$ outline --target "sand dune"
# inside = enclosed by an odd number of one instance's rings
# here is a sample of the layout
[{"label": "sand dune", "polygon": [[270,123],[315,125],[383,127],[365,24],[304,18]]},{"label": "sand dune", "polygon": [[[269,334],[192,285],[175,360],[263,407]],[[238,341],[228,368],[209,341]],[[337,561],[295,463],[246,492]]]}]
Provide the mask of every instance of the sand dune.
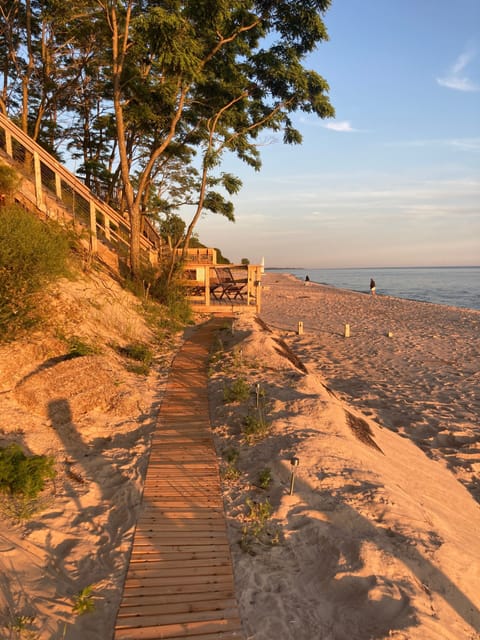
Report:
[{"label": "sand dune", "polygon": [[[247,640],[478,640],[480,636],[480,539],[478,416],[479,313],[340,291],[299,282],[289,276],[265,275],[264,308],[260,318],[236,318],[233,333],[227,321],[219,336],[211,362],[210,394],[212,423],[224,474],[224,492],[240,610]],[[15,624],[24,623],[23,635],[48,640],[104,640],[112,635],[147,463],[149,442],[175,346],[157,354],[156,367],[146,379],[132,374],[110,344],[153,340],[149,329],[135,312],[135,303],[115,286],[99,282],[66,284],[52,295],[52,316],[65,333],[102,346],[101,353],[65,361],[65,343],[58,338],[58,328],[0,348],[1,447],[14,440],[33,453],[55,455],[58,476],[46,492],[46,508],[25,524],[17,524],[2,513],[0,537],[0,637],[16,638]],[[76,616],[71,606],[85,586],[93,586],[94,612]],[[247,384],[248,399],[224,403],[224,389],[240,378]],[[267,434],[245,433],[245,418],[259,419],[257,399]],[[268,504],[273,511],[257,529],[250,513]],[[76,307],[75,315],[62,317],[61,299]],[[292,457],[299,459],[291,496]],[[304,335],[297,335],[298,320],[304,321]],[[350,323],[351,337],[344,338],[344,323]]]},{"label": "sand dune", "polygon": [[[475,364],[479,346],[476,335],[480,314],[408,302],[303,285],[289,277],[266,275],[262,325],[251,319],[236,319],[234,336],[222,336],[223,353],[212,377],[212,410],[217,446],[226,461],[236,449],[239,478],[225,480],[225,495],[240,604],[248,639],[352,640],[391,638],[410,640],[473,640],[480,632],[479,563],[480,508],[474,497],[477,479],[474,413],[476,409]],[[224,404],[222,389],[240,376],[255,388],[258,383],[265,395],[266,413],[271,429],[269,436],[253,444],[245,443],[244,415],[255,415],[255,394],[246,402]],[[248,498],[260,504],[268,500],[272,506],[270,541],[279,536],[279,544],[270,545],[268,535],[242,551],[249,512]],[[293,495],[289,495],[292,455],[300,459]],[[267,489],[259,489],[258,477],[268,467],[273,481]],[[304,321],[305,335],[297,336],[298,319]],[[351,338],[343,337],[344,323],[351,324]],[[297,356],[306,367],[307,373],[298,368]]]}]

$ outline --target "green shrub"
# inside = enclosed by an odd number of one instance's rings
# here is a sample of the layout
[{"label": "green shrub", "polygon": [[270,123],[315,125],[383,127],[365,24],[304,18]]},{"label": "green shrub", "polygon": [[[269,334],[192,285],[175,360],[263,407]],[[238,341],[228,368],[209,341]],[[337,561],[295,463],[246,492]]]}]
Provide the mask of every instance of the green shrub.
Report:
[{"label": "green shrub", "polygon": [[258,479],[258,486],[263,489],[267,489],[271,483],[272,481],[272,476],[271,469],[269,468],[264,468],[260,473]]},{"label": "green shrub", "polygon": [[270,519],[274,509],[268,499],[262,502],[253,501],[251,498],[246,498],[246,504],[248,511],[246,518],[247,521],[242,530],[242,537],[240,541],[240,545],[243,551],[254,554],[254,544],[257,543],[270,546],[279,544],[281,531],[271,523]]},{"label": "green shrub", "polygon": [[223,455],[225,459],[226,463],[221,470],[221,476],[224,481],[235,481],[239,478],[241,474],[239,468],[238,470],[237,463],[239,458],[239,454],[238,450],[232,448],[225,451]]},{"label": "green shrub", "polygon": [[27,498],[34,499],[44,488],[46,480],[55,477],[54,461],[54,457],[44,456],[26,456],[18,444],[13,443],[5,448],[0,449],[0,491],[13,495],[21,495]]},{"label": "green shrub", "polygon": [[72,610],[75,614],[80,615],[93,611],[95,608],[95,604],[93,594],[93,587],[90,585],[85,587],[79,592],[75,598]]},{"label": "green shrub", "polygon": [[132,343],[123,347],[118,348],[119,353],[134,361],[139,364],[131,364],[126,368],[130,371],[139,375],[148,375],[153,359],[153,353],[149,347],[143,343],[137,343]]},{"label": "green shrub", "polygon": [[19,186],[21,181],[20,175],[11,167],[6,165],[0,164],[0,194],[5,195],[8,199],[15,191]]},{"label": "green shrub", "polygon": [[85,342],[81,338],[74,336],[68,340],[69,356],[73,358],[96,354],[100,353],[98,347],[93,346]]},{"label": "green shrub", "polygon": [[166,306],[168,310],[168,318],[169,328],[175,330],[191,322],[192,318],[192,312],[185,288],[180,283],[181,271],[179,268],[170,280],[166,272],[162,274],[152,283],[150,290],[151,296]]},{"label": "green shrub", "polygon": [[247,415],[244,419],[243,433],[246,441],[248,444],[252,444],[266,437],[270,431],[271,426],[269,422],[267,422],[261,411],[258,411],[257,415]]},{"label": "green shrub", "polygon": [[19,329],[29,327],[38,320],[38,311],[34,295],[39,292],[45,283],[67,273],[67,259],[70,248],[69,236],[55,223],[44,223],[32,214],[16,206],[0,208],[0,341],[14,336]]},{"label": "green shrub", "polygon": [[250,393],[250,387],[247,383],[243,378],[239,378],[230,385],[225,387],[223,393],[224,402],[226,403],[239,402],[248,400]]}]

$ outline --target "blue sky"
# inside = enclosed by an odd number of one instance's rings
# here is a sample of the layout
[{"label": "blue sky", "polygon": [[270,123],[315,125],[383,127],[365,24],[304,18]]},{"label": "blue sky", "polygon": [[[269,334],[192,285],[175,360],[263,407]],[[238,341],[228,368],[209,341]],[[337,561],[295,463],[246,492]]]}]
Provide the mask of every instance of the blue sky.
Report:
[{"label": "blue sky", "polygon": [[245,256],[256,263],[264,256],[266,266],[340,267],[480,265],[480,0],[335,0],[324,17],[330,40],[320,46],[307,63],[329,82],[330,98],[336,112],[335,119],[325,121],[299,114],[295,120],[304,138],[302,146],[286,146],[273,136],[265,136],[261,150],[263,167],[259,174],[237,161],[230,161],[223,167],[241,177],[244,187],[235,199],[236,221],[233,225],[220,216],[206,215],[196,228],[203,243],[218,247],[235,263]]}]

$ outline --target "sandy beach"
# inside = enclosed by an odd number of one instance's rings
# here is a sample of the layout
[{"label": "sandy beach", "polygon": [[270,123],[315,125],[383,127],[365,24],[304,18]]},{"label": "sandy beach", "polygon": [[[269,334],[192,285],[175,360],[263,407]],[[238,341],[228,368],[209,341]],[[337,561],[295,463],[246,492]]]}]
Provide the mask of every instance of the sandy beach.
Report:
[{"label": "sandy beach", "polygon": [[[221,462],[225,505],[240,612],[247,640],[479,640],[480,636],[480,541],[478,414],[479,313],[342,291],[300,282],[287,275],[266,273],[261,317],[241,316],[225,322],[211,354],[209,392],[214,439]],[[141,496],[149,449],[172,359],[182,340],[182,333],[160,344],[138,312],[138,301],[98,273],[87,280],[59,283],[50,293],[47,306],[52,326],[0,349],[0,446],[17,441],[28,453],[55,456],[57,476],[46,488],[42,510],[25,522],[14,521],[3,508],[0,514],[0,638],[55,640],[105,640],[112,637]],[[156,355],[149,375],[137,376],[115,347],[137,341],[148,343]],[[65,357],[65,338],[74,336],[98,348],[97,352],[73,360]],[[92,611],[79,616],[73,608],[84,588],[91,588]],[[350,338],[344,338],[344,324],[350,324]],[[303,321],[304,335],[298,335],[298,321]]]},{"label": "sandy beach", "polygon": [[[480,312],[377,295],[373,297],[314,284],[305,284],[291,277],[267,274],[262,318],[286,337],[307,366],[315,367],[338,395],[389,429],[408,436],[432,458],[445,461],[454,474],[467,486],[476,500],[480,501],[480,453],[478,449],[480,400]],[[296,336],[299,320],[304,322],[304,336]],[[344,339],[345,324],[350,324],[350,339]]]},{"label": "sandy beach", "polygon": [[[479,492],[478,407],[479,313],[390,298],[369,296],[301,282],[290,276],[266,273],[261,321],[237,318],[233,337],[225,333],[220,346],[222,354],[212,376],[212,416],[219,454],[224,457],[225,495],[239,600],[247,638],[258,640],[351,640],[394,638],[405,640],[472,640],[480,637]],[[246,402],[224,402],[223,393],[240,377],[262,393],[268,435],[257,440],[247,435],[248,416],[256,415],[255,394]],[[272,513],[258,537],[251,535],[252,504],[260,505],[269,502]],[[292,496],[289,492],[293,456],[299,459]],[[267,488],[260,488],[267,469],[271,480]],[[298,322],[303,321],[304,335],[298,335]],[[350,324],[350,338],[344,336],[345,324]]]}]

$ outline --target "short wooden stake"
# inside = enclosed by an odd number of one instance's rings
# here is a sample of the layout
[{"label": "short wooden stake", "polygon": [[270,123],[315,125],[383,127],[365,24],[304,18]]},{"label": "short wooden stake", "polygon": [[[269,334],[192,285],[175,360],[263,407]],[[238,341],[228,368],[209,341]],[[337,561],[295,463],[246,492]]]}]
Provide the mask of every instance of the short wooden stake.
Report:
[{"label": "short wooden stake", "polygon": [[304,331],[303,321],[299,321],[298,324],[298,335],[303,335]]},{"label": "short wooden stake", "polygon": [[387,337],[391,338],[393,337],[393,333],[389,331],[387,334]]},{"label": "short wooden stake", "polygon": [[256,407],[258,410],[259,406],[260,388],[260,384],[258,382],[256,385]]},{"label": "short wooden stake", "polygon": [[299,464],[299,460],[297,457],[293,457],[290,462],[291,464],[291,473],[290,484],[289,495],[293,495],[295,476],[295,471]]},{"label": "short wooden stake", "polygon": [[344,335],[346,338],[350,337],[350,326],[349,324],[345,324]]}]

